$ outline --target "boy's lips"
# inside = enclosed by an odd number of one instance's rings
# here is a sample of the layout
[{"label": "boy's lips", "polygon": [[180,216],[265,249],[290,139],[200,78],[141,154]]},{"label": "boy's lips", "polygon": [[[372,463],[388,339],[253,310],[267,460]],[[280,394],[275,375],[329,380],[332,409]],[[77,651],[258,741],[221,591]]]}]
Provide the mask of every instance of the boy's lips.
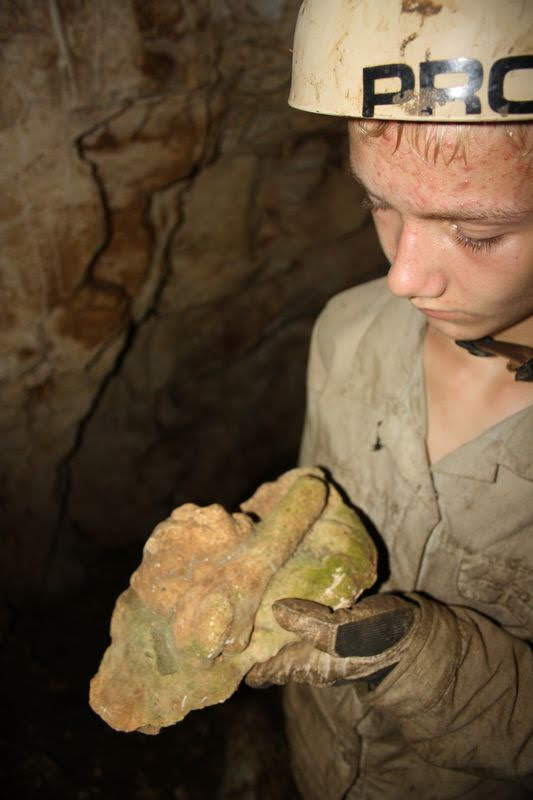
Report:
[{"label": "boy's lips", "polygon": [[459,320],[463,320],[468,316],[463,312],[455,310],[446,310],[432,309],[416,306],[417,310],[429,317],[439,319],[452,321]]}]

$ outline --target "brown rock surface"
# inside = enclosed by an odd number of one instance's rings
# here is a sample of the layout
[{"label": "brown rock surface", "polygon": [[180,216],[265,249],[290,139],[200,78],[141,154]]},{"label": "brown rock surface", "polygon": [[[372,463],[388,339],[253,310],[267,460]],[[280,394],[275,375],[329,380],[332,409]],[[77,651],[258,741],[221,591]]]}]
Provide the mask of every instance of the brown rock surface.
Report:
[{"label": "brown rock surface", "polygon": [[[0,3],[0,176],[0,361],[0,637],[8,673],[3,677],[5,716],[2,768],[17,771],[15,784],[0,775],[3,792],[10,797],[140,797],[174,795],[199,800],[220,794],[220,776],[212,764],[226,758],[227,730],[233,727],[239,741],[261,750],[260,726],[243,724],[242,706],[252,693],[243,687],[228,703],[193,714],[158,741],[116,735],[87,707],[86,685],[105,646],[109,615],[119,587],[125,587],[147,533],[172,509],[190,500],[201,505],[216,501],[232,509],[258,484],[295,463],[303,415],[307,350],[312,322],[332,293],[379,274],[384,262],[359,189],[347,175],[345,121],[297,112],[287,107],[291,41],[299,0],[90,0],[5,0]],[[265,788],[287,770],[287,754],[279,737],[274,746],[278,762],[265,755],[257,797],[280,799]],[[233,779],[244,769],[240,751],[226,768]],[[271,710],[273,694],[255,692],[254,702]],[[62,781],[47,773],[52,763]],[[272,728],[282,738],[279,718]]]},{"label": "brown rock surface", "polygon": [[132,576],[130,588],[118,598],[111,624],[112,642],[91,685],[90,700],[93,709],[117,730],[157,733],[159,729],[182,719],[191,710],[224,701],[235,691],[243,676],[256,663],[267,660],[296,637],[278,626],[270,610],[274,600],[288,596],[314,600],[337,608],[349,605],[376,580],[376,554],[372,543],[356,513],[347,507],[319,469],[302,468],[285,473],[276,483],[264,484],[242,507],[245,513],[228,514],[219,504],[203,508],[189,503],[174,510],[169,518],[157,526],[145,545],[142,564]]},{"label": "brown rock surface", "polygon": [[358,189],[347,175],[343,121],[299,113],[287,107],[291,39],[299,0],[250,1],[98,0],[91,2],[8,0],[0,5],[0,162],[2,166],[0,304],[0,437],[0,507],[2,511],[1,579],[13,606],[28,602],[43,588],[64,593],[78,587],[93,563],[110,548],[137,544],[167,509],[191,499],[202,504],[214,498],[231,507],[267,474],[294,462],[303,410],[306,354],[312,320],[332,293],[378,273],[383,261]]}]

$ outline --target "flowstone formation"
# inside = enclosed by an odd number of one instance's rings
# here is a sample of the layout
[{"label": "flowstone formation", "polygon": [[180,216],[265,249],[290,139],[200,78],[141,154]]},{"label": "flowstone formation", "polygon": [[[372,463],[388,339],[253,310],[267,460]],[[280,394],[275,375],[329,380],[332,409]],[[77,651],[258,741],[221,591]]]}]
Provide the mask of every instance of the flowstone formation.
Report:
[{"label": "flowstone formation", "polygon": [[188,503],[174,510],[170,517],[157,526],[145,544],[142,563],[132,575],[129,588],[118,598],[111,621],[111,643],[90,686],[90,706],[116,730],[154,733],[184,718],[189,711],[227,700],[253,665],[267,660],[298,638],[278,625],[270,609],[275,599],[294,597],[322,602],[333,608],[347,607],[376,580],[376,551],[357,513],[346,505],[319,468],[299,468],[286,473],[275,482],[263,484],[241,507],[242,513],[229,514],[219,505],[200,507]]}]

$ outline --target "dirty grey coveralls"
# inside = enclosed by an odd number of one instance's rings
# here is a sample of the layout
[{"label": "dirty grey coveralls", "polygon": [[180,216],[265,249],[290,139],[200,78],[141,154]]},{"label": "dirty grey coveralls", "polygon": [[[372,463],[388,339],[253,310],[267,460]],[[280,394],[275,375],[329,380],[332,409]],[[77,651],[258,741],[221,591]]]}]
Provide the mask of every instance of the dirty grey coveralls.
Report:
[{"label": "dirty grey coveralls", "polygon": [[319,689],[293,683],[285,689],[285,705],[294,772],[304,800],[386,800],[414,796],[418,800],[464,798],[484,800],[533,797],[533,413],[533,406],[516,413],[430,466],[425,447],[425,405],[421,345],[426,321],[407,301],[391,295],[382,279],[344,292],[330,302],[315,325],[309,365],[308,408],[300,463],[323,465],[376,526],[387,547],[390,575],[379,590],[411,592],[423,611],[408,654],[374,692],[362,684]]}]

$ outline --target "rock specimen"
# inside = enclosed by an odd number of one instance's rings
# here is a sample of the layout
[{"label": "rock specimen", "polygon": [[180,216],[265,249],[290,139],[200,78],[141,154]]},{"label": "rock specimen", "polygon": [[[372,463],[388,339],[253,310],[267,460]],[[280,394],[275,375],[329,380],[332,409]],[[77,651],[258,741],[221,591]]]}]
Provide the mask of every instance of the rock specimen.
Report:
[{"label": "rock specimen", "polygon": [[276,482],[264,484],[241,507],[243,513],[228,514],[219,504],[203,508],[189,503],[174,510],[169,518],[157,526],[145,545],[142,563],[131,578],[130,586],[118,599],[111,622],[111,643],[91,684],[90,705],[110,725],[118,730],[153,733],[184,718],[189,711],[226,700],[254,664],[268,659],[297,637],[279,627],[271,613],[272,602],[286,596],[318,601],[337,609],[350,604],[375,581],[376,556],[374,546],[356,513],[346,505],[319,468],[300,468],[284,474]]}]

